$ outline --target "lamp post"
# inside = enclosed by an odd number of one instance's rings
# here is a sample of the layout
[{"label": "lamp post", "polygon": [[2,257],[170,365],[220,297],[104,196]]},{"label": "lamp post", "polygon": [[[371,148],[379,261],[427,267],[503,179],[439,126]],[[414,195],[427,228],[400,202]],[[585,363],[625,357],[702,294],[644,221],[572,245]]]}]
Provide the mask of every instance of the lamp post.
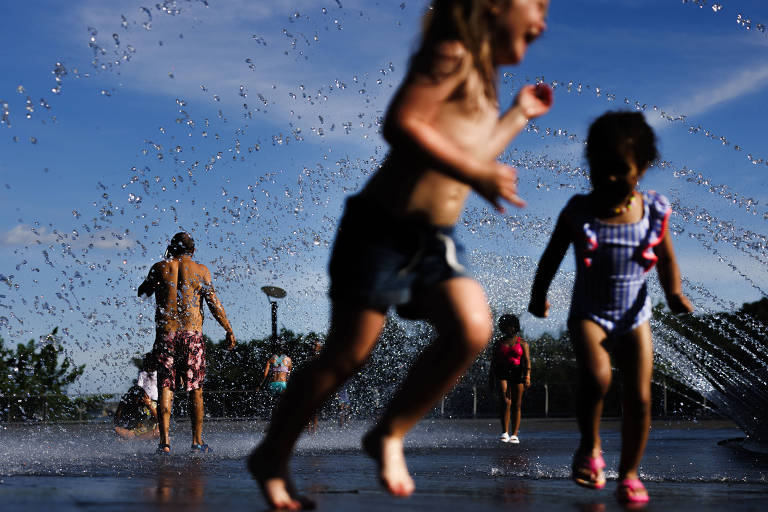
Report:
[{"label": "lamp post", "polygon": [[260,289],[267,296],[271,309],[271,321],[272,329],[271,342],[275,343],[277,339],[277,312],[278,306],[277,301],[272,299],[281,299],[286,296],[287,292],[281,288],[274,286],[264,286]]}]

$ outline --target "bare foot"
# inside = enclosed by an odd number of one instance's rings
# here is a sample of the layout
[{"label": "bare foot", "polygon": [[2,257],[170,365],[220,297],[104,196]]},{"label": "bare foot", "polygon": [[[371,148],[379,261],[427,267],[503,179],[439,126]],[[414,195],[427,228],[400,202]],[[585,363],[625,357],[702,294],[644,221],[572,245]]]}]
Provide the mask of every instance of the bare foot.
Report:
[{"label": "bare foot", "polygon": [[307,498],[297,494],[288,474],[287,465],[276,461],[264,455],[262,449],[258,446],[247,459],[247,468],[259,485],[265,499],[273,509],[292,510],[310,510],[315,508],[315,503]]},{"label": "bare foot", "polygon": [[383,436],[373,430],[365,435],[362,443],[364,451],[377,462],[379,469],[379,477],[382,483],[393,496],[407,497],[414,492],[415,485],[408,471],[404,455],[402,438],[391,436]]}]

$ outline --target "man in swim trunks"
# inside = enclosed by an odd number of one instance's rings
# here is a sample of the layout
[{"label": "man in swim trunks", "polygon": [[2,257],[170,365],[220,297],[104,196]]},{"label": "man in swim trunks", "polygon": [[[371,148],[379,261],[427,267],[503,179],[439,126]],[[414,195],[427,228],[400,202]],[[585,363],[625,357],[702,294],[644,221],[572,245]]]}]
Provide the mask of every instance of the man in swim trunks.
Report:
[{"label": "man in swim trunks", "polygon": [[138,295],[156,296],[156,336],[153,351],[158,364],[158,389],[159,393],[158,412],[160,431],[159,452],[170,453],[169,436],[169,426],[173,396],[177,385],[184,386],[189,393],[189,403],[192,427],[192,451],[209,452],[208,446],[202,442],[203,403],[202,386],[205,375],[205,345],[202,333],[204,300],[213,316],[226,332],[227,350],[234,348],[236,341],[225,312],[214,290],[209,268],[192,260],[195,248],[193,239],[188,233],[180,232],[173,237],[166,251],[165,259],[152,266],[146,279],[138,288]]}]

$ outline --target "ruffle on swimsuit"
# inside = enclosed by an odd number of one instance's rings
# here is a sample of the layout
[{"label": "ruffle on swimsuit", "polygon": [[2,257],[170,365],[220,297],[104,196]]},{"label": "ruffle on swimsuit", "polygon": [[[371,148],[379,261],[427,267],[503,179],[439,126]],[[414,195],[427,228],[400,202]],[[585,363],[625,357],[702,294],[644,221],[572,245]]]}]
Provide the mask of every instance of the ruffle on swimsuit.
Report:
[{"label": "ruffle on swimsuit", "polygon": [[[654,191],[642,192],[644,207],[647,211],[649,225],[645,238],[639,247],[637,260],[645,269],[646,273],[651,270],[658,260],[657,256],[654,251],[654,247],[661,243],[667,230],[669,217],[672,211],[671,206],[667,198]],[[587,268],[591,267],[594,253],[599,248],[598,234],[593,224],[600,221],[589,219],[582,224],[582,260]]]},{"label": "ruffle on swimsuit", "polygon": [[672,211],[671,206],[667,198],[653,191],[651,191],[647,194],[643,194],[644,201],[648,204],[649,212],[649,227],[646,239],[646,246],[642,253],[643,261],[646,267],[646,274],[657,263],[658,258],[654,251],[654,247],[661,243],[666,233],[668,225],[668,221]]}]

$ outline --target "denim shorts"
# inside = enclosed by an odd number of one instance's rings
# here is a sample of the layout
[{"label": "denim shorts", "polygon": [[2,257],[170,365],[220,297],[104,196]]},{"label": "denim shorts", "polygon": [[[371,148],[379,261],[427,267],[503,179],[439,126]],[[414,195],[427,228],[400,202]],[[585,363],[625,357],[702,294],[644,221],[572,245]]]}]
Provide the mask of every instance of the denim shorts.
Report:
[{"label": "denim shorts", "polygon": [[329,263],[330,285],[329,295],[333,301],[351,303],[366,308],[385,310],[390,306],[399,306],[398,313],[409,318],[422,318],[413,307],[420,293],[447,279],[468,276],[463,247],[453,240],[453,227],[439,227],[408,218],[395,218],[365,198],[358,195],[347,200]]}]

